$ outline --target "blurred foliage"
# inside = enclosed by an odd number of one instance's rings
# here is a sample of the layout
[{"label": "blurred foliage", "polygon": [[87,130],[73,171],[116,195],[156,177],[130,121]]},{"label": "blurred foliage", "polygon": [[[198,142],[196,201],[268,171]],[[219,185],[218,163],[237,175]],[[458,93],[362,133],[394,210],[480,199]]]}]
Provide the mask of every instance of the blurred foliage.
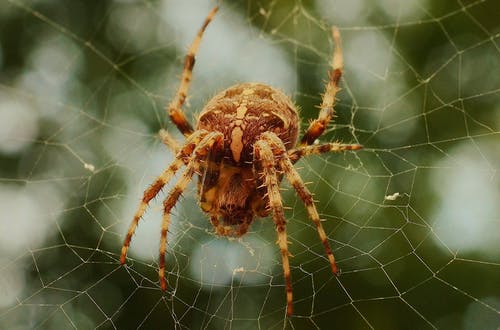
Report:
[{"label": "blurred foliage", "polygon": [[[161,127],[174,131],[162,110],[175,90],[184,54],[175,42],[180,34],[156,8],[171,9],[160,1],[39,1],[9,0],[0,4],[0,93],[31,104],[38,119],[36,136],[30,137],[30,144],[16,153],[0,153],[0,183],[28,188],[49,181],[64,199],[61,211],[53,211],[48,236],[15,255],[1,255],[0,290],[11,285],[5,273],[16,266],[26,272],[16,305],[0,306],[0,328],[28,327],[41,328],[158,328],[227,327],[294,328],[319,327],[399,329],[404,328],[474,328],[475,320],[485,328],[496,328],[500,325],[499,259],[481,250],[457,252],[441,240],[434,225],[436,211],[442,202],[430,182],[451,165],[446,162],[464,141],[479,145],[484,157],[497,166],[491,152],[498,145],[499,45],[499,1],[422,1],[423,17],[398,20],[381,5],[363,1],[365,21],[348,23],[341,10],[344,1],[328,1],[339,20],[346,50],[354,44],[354,39],[373,30],[386,39],[392,63],[381,79],[377,68],[363,67],[364,77],[356,77],[356,61],[346,58],[346,77],[337,110],[337,125],[325,135],[324,140],[360,141],[367,149],[357,154],[329,155],[301,162],[301,173],[318,200],[317,204],[343,274],[337,280],[332,277],[314,227],[291,189],[284,193],[290,232],[296,317],[285,320],[283,278],[273,229],[268,220],[254,223],[250,234],[266,241],[255,262],[264,260],[267,247],[276,255],[255,272],[268,281],[252,286],[234,274],[230,285],[207,285],[189,273],[195,248],[207,249],[216,240],[206,220],[195,206],[193,188],[186,194],[185,205],[176,208],[176,217],[185,220],[176,226],[182,237],[169,244],[169,293],[162,293],[157,286],[156,262],[132,260],[126,269],[117,263],[124,223],[128,224],[131,214],[123,213],[123,201],[132,188],[141,190],[152,178],[147,175],[132,184],[127,179],[154,159],[152,150],[160,144],[156,134]],[[314,1],[221,1],[222,13],[230,21],[245,23],[255,37],[282,50],[298,75],[293,99],[301,106],[304,125],[315,116],[326,73],[333,44],[328,38],[331,19]],[[197,113],[200,102],[216,92],[219,82],[238,79],[230,73],[209,71],[196,80],[189,111]],[[46,56],[57,56],[59,47],[71,54],[69,62],[60,61],[61,67],[37,67],[34,58],[43,45],[54,45]],[[402,192],[396,201],[384,200],[385,195]],[[476,63],[475,58],[486,54],[487,63]],[[116,17],[121,10],[137,15]],[[144,32],[136,41],[130,31]],[[488,246],[488,251],[498,250],[498,243]],[[190,11],[175,14],[190,17]],[[202,42],[203,49],[213,46]],[[390,89],[402,83],[400,90]],[[49,71],[57,77],[43,75]]]}]

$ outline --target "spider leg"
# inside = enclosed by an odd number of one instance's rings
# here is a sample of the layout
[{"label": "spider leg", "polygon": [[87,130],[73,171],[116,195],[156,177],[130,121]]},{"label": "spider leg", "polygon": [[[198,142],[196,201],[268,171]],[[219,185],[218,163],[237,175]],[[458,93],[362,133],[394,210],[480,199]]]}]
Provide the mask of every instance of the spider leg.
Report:
[{"label": "spider leg", "polygon": [[165,146],[175,154],[179,151],[180,147],[180,143],[166,130],[161,128],[158,134],[159,134],[161,140]]},{"label": "spider leg", "polygon": [[210,220],[212,225],[215,229],[215,232],[219,235],[224,236],[228,236],[224,233],[226,233],[225,227],[221,224],[219,220],[219,216],[217,214],[213,214],[210,216]]},{"label": "spider leg", "polygon": [[363,148],[363,146],[359,144],[345,144],[334,142],[332,143],[328,143],[316,145],[306,146],[301,146],[297,148],[289,150],[287,152],[289,159],[294,163],[303,157],[314,154],[320,154],[330,152],[341,152],[351,150],[358,150]]},{"label": "spider leg", "polygon": [[280,248],[285,281],[286,285],[287,307],[287,315],[291,316],[293,312],[293,298],[289,260],[288,243],[286,229],[286,222],[280,193],[275,161],[273,151],[269,144],[263,140],[259,140],[254,145],[254,158],[262,168],[261,174],[266,188],[269,199],[269,206],[272,212],[272,217],[275,224],[278,237],[278,244]]},{"label": "spider leg", "polygon": [[309,127],[300,141],[301,146],[310,145],[324,132],[331,119],[335,115],[334,106],[336,93],[340,90],[339,85],[339,81],[342,75],[343,69],[343,60],[340,33],[337,27],[332,27],[332,34],[335,45],[335,48],[331,64],[331,69],[328,75],[329,77],[322,100],[319,113],[318,118],[311,122]]},{"label": "spider leg", "polygon": [[244,222],[239,225],[238,229],[235,234],[237,236],[235,237],[240,237],[246,234],[248,231],[250,224],[246,222]]},{"label": "spider leg", "polygon": [[305,205],[310,218],[314,222],[321,241],[323,245],[331,267],[333,274],[338,274],[338,269],[336,265],[334,256],[329,245],[326,234],[322,226],[320,218],[314,203],[312,195],[305,185],[298,172],[297,172],[289,158],[285,154],[283,158],[281,158],[279,163],[285,174],[289,182],[290,182]]},{"label": "spider leg", "polygon": [[186,138],[193,133],[193,128],[192,126],[182,111],[182,105],[184,104],[192,77],[192,72],[195,62],[195,56],[200,44],[204,31],[214,16],[218,9],[218,7],[214,7],[209,13],[188,50],[184,60],[184,66],[179,87],[177,92],[174,98],[167,107],[169,115],[172,121]]},{"label": "spider leg", "polygon": [[199,131],[189,137],[184,146],[179,150],[170,166],[151,184],[149,188],[144,191],[143,197],[137,209],[129,228],[121,250],[120,263],[123,264],[126,262],[126,256],[133,235],[137,227],[139,221],[143,215],[147,207],[150,200],[155,197],[164,186],[184,163],[184,159],[190,156],[197,145],[207,133],[206,131]]},{"label": "spider leg", "polygon": [[193,154],[189,160],[186,168],[181,177],[174,187],[170,191],[163,204],[163,218],[162,222],[159,255],[159,277],[161,289],[166,291],[167,285],[165,275],[165,258],[167,238],[167,234],[170,223],[170,213],[182,193],[186,188],[192,177],[199,168],[200,161],[207,158],[208,154],[213,147],[215,143],[222,141],[223,137],[222,133],[214,132],[206,135],[196,147],[193,152]]},{"label": "spider leg", "polygon": [[325,250],[331,266],[332,272],[337,275],[338,269],[336,265],[334,257],[328,242],[326,234],[322,226],[320,218],[314,203],[312,195],[305,185],[299,174],[293,166],[293,164],[286,152],[283,142],[273,133],[265,133],[260,137],[265,140],[276,149],[274,152],[277,157],[279,168],[283,171],[289,182],[290,182],[305,205],[310,218],[315,224],[320,238]]}]

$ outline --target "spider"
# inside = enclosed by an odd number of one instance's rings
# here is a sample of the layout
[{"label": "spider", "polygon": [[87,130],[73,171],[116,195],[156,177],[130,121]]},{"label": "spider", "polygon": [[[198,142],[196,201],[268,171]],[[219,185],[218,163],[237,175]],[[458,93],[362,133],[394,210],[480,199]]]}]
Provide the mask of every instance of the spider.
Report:
[{"label": "spider", "polygon": [[276,228],[286,286],[287,315],[291,316],[293,303],[286,224],[279,186],[283,176],[287,178],[305,205],[310,218],[314,223],[327,255],[333,274],[338,274],[338,269],[310,191],[306,187],[294,166],[295,162],[307,155],[361,149],[362,145],[334,143],[312,144],[324,131],[334,115],[334,102],[342,72],[343,64],[339,30],[332,27],[332,35],[336,46],[332,59],[329,75],[318,118],[312,121],[298,144],[300,121],[297,110],[292,101],[283,92],[262,83],[243,83],[232,86],[214,96],[203,108],[197,120],[196,130],[192,127],[182,110],[192,76],[196,53],[205,30],[217,11],[216,6],[209,13],[186,54],[179,89],[167,109],[170,118],[187,140],[181,145],[165,131],[160,131],[163,142],[176,152],[174,160],[156,179],[145,192],[131,223],[122,247],[120,262],[125,265],[127,252],[134,232],[149,203],[172,178],[181,167],[185,166],[185,170],[164,201],[159,254],[159,278],[161,289],[166,291],[165,266],[166,243],[171,211],[194,175],[198,175],[197,191],[201,208],[209,216],[216,233],[221,236],[240,237],[246,233],[255,217],[264,217],[271,215]]}]

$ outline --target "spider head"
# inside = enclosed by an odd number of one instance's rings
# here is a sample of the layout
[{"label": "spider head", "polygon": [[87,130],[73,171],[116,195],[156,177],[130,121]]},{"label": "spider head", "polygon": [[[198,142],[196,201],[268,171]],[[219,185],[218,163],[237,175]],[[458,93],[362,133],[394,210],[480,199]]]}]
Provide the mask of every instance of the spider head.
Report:
[{"label": "spider head", "polygon": [[253,220],[254,214],[251,206],[252,198],[252,194],[254,191],[254,182],[246,178],[247,174],[244,170],[235,168],[226,169],[226,171],[222,171],[218,184],[218,188],[217,209],[222,221],[225,226],[237,226],[245,223],[249,223]]}]

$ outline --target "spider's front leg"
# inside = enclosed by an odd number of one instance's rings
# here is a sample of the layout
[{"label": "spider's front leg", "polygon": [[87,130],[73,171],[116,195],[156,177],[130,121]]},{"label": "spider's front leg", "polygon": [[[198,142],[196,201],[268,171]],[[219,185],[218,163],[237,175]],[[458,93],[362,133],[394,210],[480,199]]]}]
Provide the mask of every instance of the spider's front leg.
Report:
[{"label": "spider's front leg", "polygon": [[207,156],[211,151],[216,152],[220,152],[220,150],[212,150],[215,148],[222,148],[223,142],[223,134],[218,132],[213,132],[207,134],[200,142],[194,150],[192,155],[187,164],[187,166],[181,177],[174,187],[170,191],[163,204],[163,218],[161,230],[160,248],[159,257],[159,279],[162,290],[166,290],[167,286],[165,275],[165,258],[167,238],[168,229],[170,224],[170,212],[175,205],[182,193],[186,188],[192,177],[199,169],[200,162],[207,159]]},{"label": "spider's front leg", "polygon": [[[296,171],[283,143],[274,133],[266,132],[261,135],[261,140],[256,145],[256,150],[254,153],[258,159],[262,158],[261,164],[265,180],[265,184],[268,188],[269,199],[273,213],[274,220],[275,209],[278,207],[281,213],[277,212],[278,218],[282,218],[285,222],[282,211],[281,198],[277,184],[275,188],[272,178],[276,179],[276,167],[282,170],[285,175],[296,191],[300,198],[304,203],[310,218],[314,222],[321,241],[325,249],[333,274],[337,275],[338,269],[325,232],[322,226],[320,218],[314,203],[312,195],[305,185],[297,171]],[[264,152],[257,153],[262,148]],[[284,262],[285,278],[286,274],[285,264]],[[268,181],[268,177],[271,177],[271,181]],[[267,163],[267,168],[263,165]],[[289,262],[287,258],[287,268]],[[268,160],[269,156],[273,158]],[[273,190],[273,195],[270,194]]]},{"label": "spider's front leg", "polygon": [[158,134],[163,144],[171,151],[175,154],[179,151],[180,147],[180,144],[168,131],[164,129],[160,129],[160,130]]},{"label": "spider's front leg", "polygon": [[125,264],[128,249],[133,235],[137,227],[139,221],[142,217],[151,199],[155,197],[160,191],[170,180],[180,167],[184,164],[186,159],[189,159],[194,149],[207,134],[207,131],[202,130],[197,132],[189,137],[184,145],[179,150],[170,166],[151,184],[149,188],[145,190],[141,201],[130,225],[121,250],[120,263]]},{"label": "spider's front leg", "polygon": [[[291,183],[298,195],[305,205],[310,218],[314,222],[320,238],[330,263],[332,271],[336,275],[338,272],[334,257],[328,242],[326,234],[322,226],[320,218],[314,203],[313,196],[307,188],[296,169],[293,166],[293,164],[287,153],[283,143],[274,133],[262,133],[262,139],[265,139],[275,150],[275,154],[279,154],[277,161],[279,166],[283,171],[288,181]],[[309,147],[313,148],[314,146]]]},{"label": "spider's front leg", "polygon": [[275,224],[278,237],[278,244],[280,248],[285,281],[286,285],[287,307],[287,315],[291,316],[293,312],[293,298],[289,260],[288,243],[286,229],[286,222],[280,193],[276,167],[275,156],[271,147],[265,140],[258,140],[254,146],[254,166],[258,167],[257,174],[262,176],[262,181],[267,190],[267,194],[269,199],[269,207],[271,211],[273,220]]}]

